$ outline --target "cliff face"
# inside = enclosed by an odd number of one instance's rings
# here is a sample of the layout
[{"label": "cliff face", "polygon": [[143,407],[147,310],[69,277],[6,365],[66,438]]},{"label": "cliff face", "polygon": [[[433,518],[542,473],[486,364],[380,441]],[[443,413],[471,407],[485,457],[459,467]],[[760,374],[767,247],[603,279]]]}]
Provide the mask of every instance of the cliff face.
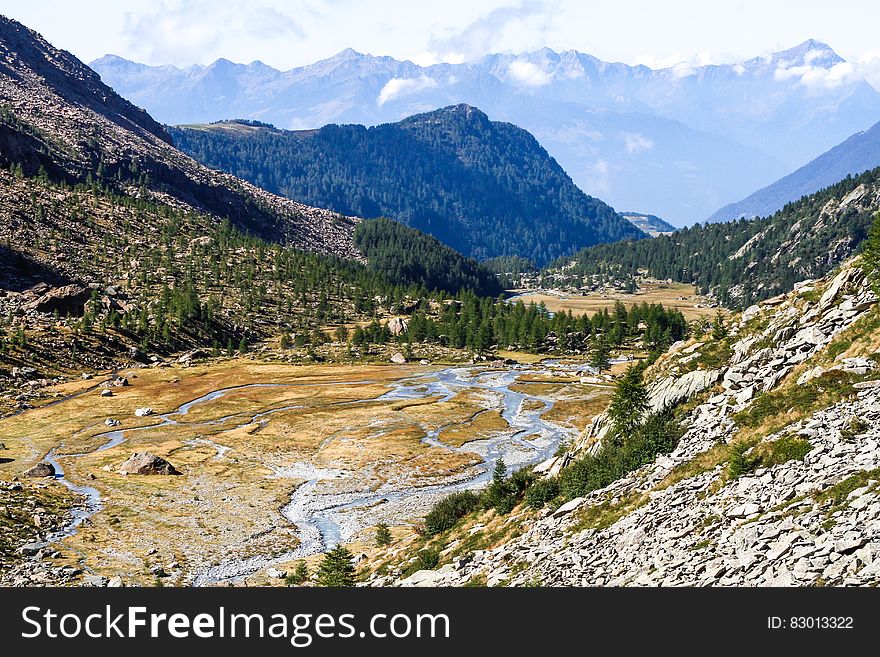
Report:
[{"label": "cliff face", "polygon": [[[432,572],[423,571],[403,581],[402,585],[459,585],[485,577],[488,584],[533,585],[863,585],[880,583],[880,374],[875,356],[880,339],[880,307],[861,270],[851,262],[833,277],[801,284],[789,295],[769,300],[742,313],[724,340],[703,339],[678,344],[648,371],[652,411],[677,405],[685,432],[673,451],[611,485],[553,510],[545,509],[536,522],[521,522],[532,512],[522,511],[507,520],[525,526],[524,534],[494,549],[474,553]],[[545,464],[542,469],[551,473],[602,444],[608,420],[601,415],[568,454]]]}]

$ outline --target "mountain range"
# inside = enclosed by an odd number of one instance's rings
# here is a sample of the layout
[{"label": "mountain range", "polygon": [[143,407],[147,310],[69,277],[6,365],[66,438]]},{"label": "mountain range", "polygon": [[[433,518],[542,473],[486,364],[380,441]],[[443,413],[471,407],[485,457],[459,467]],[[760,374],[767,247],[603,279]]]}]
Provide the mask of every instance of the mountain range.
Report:
[{"label": "mountain range", "polygon": [[508,123],[493,121],[483,112],[469,105],[456,105],[376,127],[330,125],[314,131],[283,131],[251,122],[236,121],[169,129],[178,147],[205,164],[239,176],[269,191],[347,215],[392,218],[430,234],[464,254],[481,259],[517,254],[543,265],[557,257],[599,243],[640,237],[642,233],[600,200],[584,194],[530,133]]},{"label": "mountain range", "polygon": [[108,84],[167,124],[197,123],[236,118],[256,119],[294,130],[318,128],[329,123],[381,124],[449,105],[469,103],[498,120],[511,122],[531,132],[586,193],[605,199],[611,205],[662,216],[678,226],[701,221],[721,207],[773,182],[852,135],[876,123],[880,114],[880,95],[866,80],[837,76],[843,61],[828,45],[811,39],[791,49],[732,65],[683,66],[660,69],[606,62],[582,52],[544,49],[518,55],[489,55],[476,62],[427,66],[346,50],[329,59],[283,72],[259,62],[240,64],[221,59],[208,66],[147,66],[108,55],[90,64]]},{"label": "mountain range", "polygon": [[753,193],[743,200],[723,207],[709,218],[708,222],[722,222],[740,218],[748,218],[773,214],[787,204],[830,185],[850,175],[856,175],[880,166],[880,122],[868,130],[858,132],[802,167],[772,184]]}]

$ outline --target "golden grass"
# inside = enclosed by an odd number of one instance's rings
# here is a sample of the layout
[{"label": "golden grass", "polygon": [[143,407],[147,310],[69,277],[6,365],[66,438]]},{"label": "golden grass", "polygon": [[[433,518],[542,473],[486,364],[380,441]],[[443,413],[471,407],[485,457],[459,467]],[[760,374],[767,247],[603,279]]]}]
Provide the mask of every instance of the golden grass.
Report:
[{"label": "golden grass", "polygon": [[585,314],[591,315],[606,308],[612,309],[618,300],[628,308],[640,303],[659,303],[666,307],[680,310],[688,320],[705,317],[710,318],[715,316],[717,309],[705,307],[697,308],[697,304],[706,304],[707,299],[697,294],[694,286],[676,283],[670,285],[653,283],[644,285],[645,289],[633,294],[628,294],[617,292],[593,293],[581,296],[572,294],[561,296],[539,293],[526,294],[521,298],[524,303],[543,303],[551,312],[566,312],[570,309],[574,315]]}]

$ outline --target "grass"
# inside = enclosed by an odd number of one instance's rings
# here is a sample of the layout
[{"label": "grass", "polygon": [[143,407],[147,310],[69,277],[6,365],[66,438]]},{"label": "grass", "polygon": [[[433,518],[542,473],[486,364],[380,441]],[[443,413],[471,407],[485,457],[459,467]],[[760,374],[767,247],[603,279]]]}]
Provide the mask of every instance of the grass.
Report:
[{"label": "grass", "polygon": [[727,479],[732,480],[749,473],[762,467],[769,467],[793,460],[802,460],[812,450],[812,445],[808,440],[792,435],[786,435],[779,439],[757,444],[747,456],[748,445],[744,443],[738,444],[732,448],[728,462]]},{"label": "grass", "polygon": [[589,529],[600,530],[606,529],[622,518],[628,515],[650,501],[650,497],[646,495],[633,493],[615,502],[609,499],[600,504],[594,505],[579,511],[577,517],[577,521],[572,527],[573,533]]},{"label": "grass", "polygon": [[814,495],[814,499],[820,503],[830,502],[829,515],[841,507],[846,504],[849,494],[858,489],[869,485],[873,482],[880,480],[880,468],[870,470],[863,470],[830,487],[818,492]]},{"label": "grass", "polygon": [[732,416],[738,426],[747,428],[772,427],[781,428],[791,423],[791,413],[801,417],[834,404],[855,393],[853,386],[861,377],[848,373],[837,371],[830,371],[803,385],[790,385],[759,395],[748,408]]}]

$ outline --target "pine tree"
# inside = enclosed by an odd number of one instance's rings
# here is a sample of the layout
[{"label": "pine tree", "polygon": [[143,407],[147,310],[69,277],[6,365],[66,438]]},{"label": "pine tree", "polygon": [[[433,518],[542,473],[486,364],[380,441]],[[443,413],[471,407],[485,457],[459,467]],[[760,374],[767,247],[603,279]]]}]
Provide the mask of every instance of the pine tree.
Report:
[{"label": "pine tree", "polygon": [[868,276],[869,281],[876,292],[880,292],[880,212],[875,217],[870,230],[869,235],[863,247],[862,256],[862,266]]},{"label": "pine tree", "polygon": [[285,581],[289,585],[300,585],[309,579],[309,573],[308,566],[304,560],[299,560],[293,573],[289,574]]},{"label": "pine tree", "polygon": [[636,431],[642,423],[644,413],[648,408],[648,398],[647,391],[642,378],[642,369],[636,365],[631,365],[616,385],[616,389],[608,408],[608,413],[612,423],[612,428],[619,441],[623,442]]},{"label": "pine tree", "polygon": [[318,571],[318,584],[327,587],[349,587],[354,585],[354,576],[355,570],[352,563],[353,555],[343,545],[339,545],[325,554]]},{"label": "pine tree", "polygon": [[610,364],[609,354],[610,350],[606,341],[603,336],[596,343],[593,350],[590,361],[590,366],[595,368],[600,373],[609,368]]},{"label": "pine tree", "polygon": [[392,535],[386,523],[380,523],[376,529],[376,544],[381,547],[390,545],[393,539]]}]

